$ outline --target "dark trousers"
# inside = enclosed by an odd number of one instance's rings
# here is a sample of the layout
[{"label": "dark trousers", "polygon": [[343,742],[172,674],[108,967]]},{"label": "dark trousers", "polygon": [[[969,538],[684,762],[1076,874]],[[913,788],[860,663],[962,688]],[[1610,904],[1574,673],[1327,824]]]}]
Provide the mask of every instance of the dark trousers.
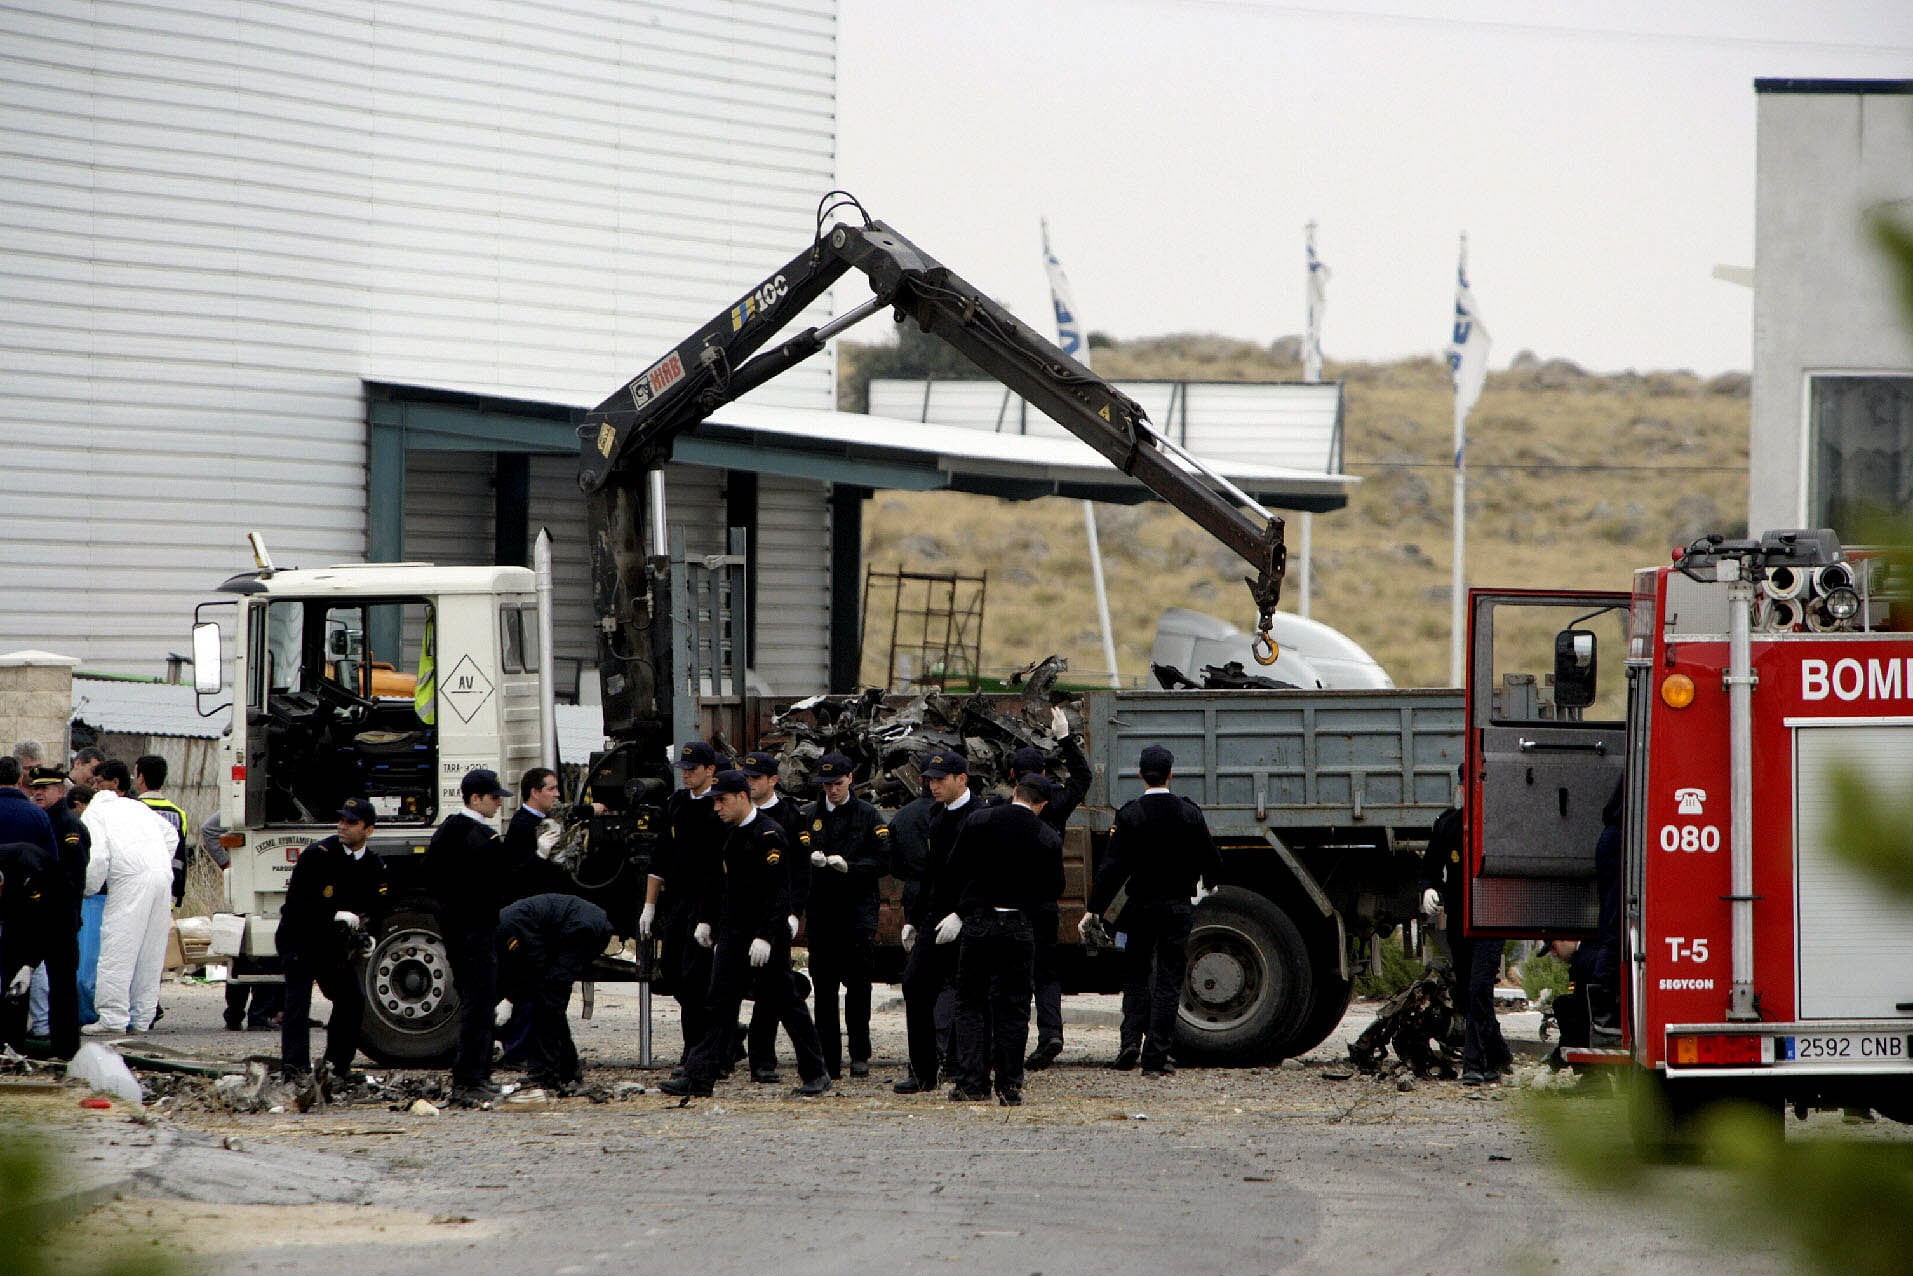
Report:
[{"label": "dark trousers", "polygon": [[536,1082],[555,1084],[580,1081],[584,1073],[568,1023],[568,1007],[575,982],[584,974],[590,960],[604,947],[604,937],[594,932],[584,936],[575,944],[553,950],[543,969],[501,971],[501,993],[513,1004],[512,1024],[522,1022],[522,1056],[526,1073]]},{"label": "dark trousers", "polygon": [[749,965],[749,950],[754,936],[720,930],[713,952],[704,1034],[686,1055],[684,1067],[686,1078],[696,1084],[709,1085],[730,1060],[732,1038],[739,1009],[745,996],[754,996],[761,1006],[766,1003],[791,1036],[799,1074],[804,1081],[811,1082],[826,1073],[815,1030],[806,1007],[792,989],[788,939],[773,942],[770,958],[763,967]]},{"label": "dark trousers", "polygon": [[905,1002],[908,1049],[912,1072],[924,1089],[935,1088],[941,1075],[941,1058],[948,1052],[950,1041],[943,1008],[947,1002],[951,1020],[954,1016],[954,978],[957,959],[956,944],[936,945],[932,927],[919,934],[908,956],[900,985]]},{"label": "dark trousers", "polygon": [[1500,1030],[1494,1004],[1494,992],[1505,942],[1496,938],[1471,939],[1452,926],[1447,933],[1453,955],[1457,992],[1464,1015],[1463,1069],[1484,1074],[1496,1072],[1512,1060],[1512,1054]]},{"label": "dark trousers", "polygon": [[[279,983],[240,983],[229,980],[226,985],[224,1021],[228,1028],[236,1030],[242,1027],[260,1029],[272,1026],[271,1018],[284,1010],[284,985]],[[242,957],[234,958],[232,969],[234,975],[283,974],[283,964],[275,957]]]},{"label": "dark trousers", "polygon": [[308,1028],[314,982],[332,1005],[327,1028],[327,1040],[324,1057],[338,1074],[348,1071],[356,1053],[365,1009],[365,998],[360,969],[347,959],[309,961],[296,954],[285,956],[285,1006],[281,1030],[281,1059],[285,1067],[303,1069],[311,1067]]},{"label": "dark trousers", "polygon": [[[844,1059],[844,1031],[849,1035],[849,1059],[854,1063],[868,1063],[872,1053],[870,1033],[874,931],[860,926],[834,926],[827,924],[814,928],[810,938],[809,968],[815,994],[815,1021],[825,1062],[833,1078],[841,1075]],[[840,1030],[839,988],[843,999],[842,1026]]]},{"label": "dark trousers", "polygon": [[1057,962],[1057,941],[1060,911],[1053,905],[1030,913],[1034,942],[1034,1006],[1038,1043],[1063,1042],[1062,987]]},{"label": "dark trousers", "polygon": [[683,916],[674,916],[667,922],[662,958],[671,980],[672,995],[679,1005],[685,1058],[706,1033],[706,1012],[712,984],[713,966],[712,950],[697,944],[693,937],[695,922],[688,912]]},{"label": "dark trousers", "polygon": [[[33,964],[45,963],[48,991],[49,1048],[54,1057],[70,1059],[79,1049],[80,1005],[78,982],[78,930],[61,926]],[[0,1045],[19,1051],[23,1050],[28,1030],[29,997],[0,998]],[[20,964],[6,949],[4,938],[0,938],[0,979],[9,978]]]},{"label": "dark trousers", "polygon": [[1167,1061],[1175,1039],[1175,1028],[1185,976],[1192,907],[1181,901],[1170,903],[1132,903],[1122,916],[1122,928],[1127,937],[1123,957],[1123,985],[1120,1042],[1122,1050],[1140,1048],[1144,1068],[1157,1068]]},{"label": "dark trousers", "polygon": [[776,1035],[780,1025],[794,1041],[793,1029],[794,1017],[799,1010],[808,1020],[809,1010],[800,978],[793,969],[790,977],[791,997],[780,1009],[760,1000],[754,1001],[747,1032],[747,1049],[749,1064],[753,1071],[774,1072],[777,1066]]},{"label": "dark trousers", "polygon": [[951,1078],[957,1087],[976,1093],[989,1093],[993,1074],[997,1094],[1020,1093],[1024,1079],[1024,1054],[1027,1044],[1031,1006],[1034,945],[1029,918],[1022,912],[980,909],[964,919],[959,945],[956,980],[955,1048]]},{"label": "dark trousers", "polygon": [[[445,935],[455,988],[460,1000],[460,1026],[452,1075],[454,1086],[482,1086],[490,1082],[492,1067],[491,1053],[494,1018],[497,1002],[497,966],[495,946],[495,922],[479,926],[460,927]],[[285,1022],[292,1023],[295,1014],[289,999]]]}]

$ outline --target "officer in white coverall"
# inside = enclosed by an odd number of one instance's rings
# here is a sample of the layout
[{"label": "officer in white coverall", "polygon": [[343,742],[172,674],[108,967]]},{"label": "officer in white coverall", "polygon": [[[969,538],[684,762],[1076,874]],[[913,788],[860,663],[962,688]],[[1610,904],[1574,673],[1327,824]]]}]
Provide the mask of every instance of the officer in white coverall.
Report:
[{"label": "officer in white coverall", "polygon": [[157,813],[130,796],[133,781],[126,763],[111,759],[101,765],[94,780],[100,789],[82,817],[93,842],[87,871],[86,894],[106,893],[95,996],[99,1021],[81,1029],[88,1036],[148,1031],[155,1017],[171,918],[172,863],[178,840],[176,829]]}]

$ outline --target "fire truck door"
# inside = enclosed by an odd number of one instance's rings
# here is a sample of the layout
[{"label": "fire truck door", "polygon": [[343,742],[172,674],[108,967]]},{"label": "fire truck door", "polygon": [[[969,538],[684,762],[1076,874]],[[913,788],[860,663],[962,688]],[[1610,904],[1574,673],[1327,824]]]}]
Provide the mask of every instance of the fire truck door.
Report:
[{"label": "fire truck door", "polygon": [[1594,850],[1603,826],[1602,812],[1623,772],[1626,746],[1624,668],[1628,594],[1476,592],[1471,595],[1470,657],[1467,696],[1469,720],[1467,925],[1470,932],[1574,937],[1591,935],[1599,913]]}]

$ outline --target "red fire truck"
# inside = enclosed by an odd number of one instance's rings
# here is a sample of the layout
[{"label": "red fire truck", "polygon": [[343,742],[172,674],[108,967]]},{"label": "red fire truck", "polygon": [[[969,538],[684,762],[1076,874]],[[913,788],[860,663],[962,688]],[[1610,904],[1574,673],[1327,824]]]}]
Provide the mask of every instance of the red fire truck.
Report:
[{"label": "red fire truck", "polygon": [[[1471,596],[1467,763],[1468,925],[1476,934],[1600,939],[1602,885],[1593,853],[1617,784],[1624,795],[1621,852],[1609,886],[1618,969],[1618,1030],[1606,1044],[1567,1053],[1573,1063],[1635,1063],[1651,1077],[1676,1116],[1725,1097],[1753,1101],[1774,1114],[1823,1106],[1869,1107],[1897,1120],[1913,1120],[1913,907],[1831,853],[1840,816],[1832,778],[1843,770],[1895,795],[1913,783],[1913,585],[1903,553],[1844,552],[1830,530],[1770,533],[1758,540],[1700,539],[1665,566],[1637,571],[1631,593],[1475,591]],[[1625,679],[1596,677],[1601,653],[1625,652]]]}]

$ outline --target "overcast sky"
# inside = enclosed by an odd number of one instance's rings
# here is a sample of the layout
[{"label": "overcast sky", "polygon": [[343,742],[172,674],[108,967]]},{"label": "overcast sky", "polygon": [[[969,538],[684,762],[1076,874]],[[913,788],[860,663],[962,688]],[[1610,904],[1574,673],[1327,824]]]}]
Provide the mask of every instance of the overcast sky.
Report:
[{"label": "overcast sky", "polygon": [[[1498,368],[1524,348],[1603,370],[1688,367],[1704,373],[1750,366],[1751,293],[1711,277],[1716,264],[1753,265],[1755,77],[1913,78],[1913,0],[1439,0],[839,0],[839,178],[872,212],[1043,331],[1052,330],[1038,223],[1045,215],[1087,327],[1125,337],[1206,330],[1265,343],[1304,327],[1304,224],[1316,220],[1318,251],[1332,271],[1323,344],[1329,359],[1387,358],[1436,351],[1447,337],[1459,232],[1470,235],[1470,275]],[[851,284],[837,289],[840,311],[859,298]]]}]

